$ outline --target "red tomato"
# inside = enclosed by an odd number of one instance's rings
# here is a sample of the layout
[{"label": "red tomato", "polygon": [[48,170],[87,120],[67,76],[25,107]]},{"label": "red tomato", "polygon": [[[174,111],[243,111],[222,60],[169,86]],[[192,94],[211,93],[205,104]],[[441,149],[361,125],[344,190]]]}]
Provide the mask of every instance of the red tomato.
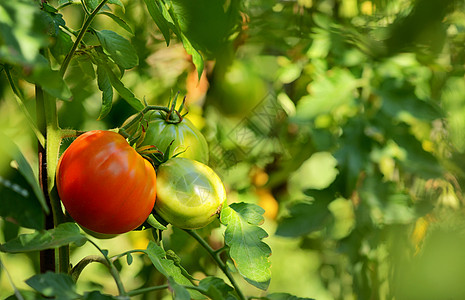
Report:
[{"label": "red tomato", "polygon": [[121,135],[114,132],[95,130],[86,133],[78,137],[63,154],[59,160],[56,178],[58,193],[66,209],[72,218],[83,227],[95,232],[105,234],[118,234],[130,231],[141,225],[151,212],[155,202],[156,194],[156,174],[152,165],[134,150]]}]

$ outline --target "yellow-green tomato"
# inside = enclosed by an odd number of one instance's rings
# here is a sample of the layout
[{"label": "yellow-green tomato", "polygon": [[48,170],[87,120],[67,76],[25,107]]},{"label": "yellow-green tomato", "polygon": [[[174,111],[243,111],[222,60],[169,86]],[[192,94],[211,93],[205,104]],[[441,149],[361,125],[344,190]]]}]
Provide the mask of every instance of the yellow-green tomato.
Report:
[{"label": "yellow-green tomato", "polygon": [[154,208],[159,215],[168,222],[177,227],[184,229],[194,229],[203,227],[209,224],[217,217],[226,198],[226,194],[224,186],[221,180],[218,176],[211,168],[204,164],[190,159],[179,157],[175,157],[160,165],[157,174],[157,199]]}]

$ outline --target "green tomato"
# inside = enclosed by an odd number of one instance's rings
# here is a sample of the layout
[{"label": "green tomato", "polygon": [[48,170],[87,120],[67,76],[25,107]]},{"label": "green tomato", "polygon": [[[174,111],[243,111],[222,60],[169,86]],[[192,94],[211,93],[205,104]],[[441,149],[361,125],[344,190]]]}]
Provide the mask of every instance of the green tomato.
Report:
[{"label": "green tomato", "polygon": [[215,77],[214,82],[208,96],[209,96],[212,102],[223,115],[234,117],[243,117],[250,113],[265,97],[267,94],[267,87],[266,83],[247,63],[236,60],[226,71],[223,75],[219,75]]},{"label": "green tomato", "polygon": [[208,145],[205,138],[192,122],[185,118],[179,123],[175,124],[166,122],[159,112],[151,111],[143,117],[148,121],[145,138],[141,145],[155,145],[160,151],[165,152],[172,141],[173,143],[168,154],[170,158],[175,154],[184,151],[184,152],[178,156],[199,161],[208,165],[209,156]]},{"label": "green tomato", "polygon": [[168,222],[177,227],[185,229],[194,229],[204,227],[213,221],[217,216],[222,206],[226,199],[226,194],[224,186],[221,180],[215,172],[205,164],[190,159],[179,157],[175,157],[160,165],[157,174],[157,199],[154,207],[156,212],[164,219]]}]

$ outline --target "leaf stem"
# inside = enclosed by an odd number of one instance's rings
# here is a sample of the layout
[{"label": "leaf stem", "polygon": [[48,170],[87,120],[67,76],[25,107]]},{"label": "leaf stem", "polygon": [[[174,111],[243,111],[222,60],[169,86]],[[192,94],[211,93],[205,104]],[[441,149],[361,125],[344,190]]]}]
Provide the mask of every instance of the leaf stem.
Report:
[{"label": "leaf stem", "polygon": [[[154,291],[166,289],[170,288],[171,287],[167,284],[164,285],[154,286],[153,286],[145,288],[142,288],[131,291],[130,291],[125,295],[132,297],[132,296],[136,296],[142,294],[143,294]],[[202,293],[206,292],[205,291],[197,286],[183,285],[179,285],[186,289],[189,289],[198,291]]]},{"label": "leaf stem", "polygon": [[155,110],[163,111],[167,113],[171,112],[170,111],[170,108],[163,106],[150,105],[148,106],[147,106],[142,110],[129,122],[123,126],[118,129],[118,132],[126,138],[130,137],[129,136],[129,134],[125,131],[127,130],[136,123],[139,122],[148,111]]},{"label": "leaf stem", "polygon": [[241,300],[246,300],[246,299],[240,288],[231,273],[228,269],[226,265],[221,259],[219,255],[224,249],[225,247],[219,249],[215,251],[211,247],[195,230],[183,230],[186,232],[192,237],[207,251],[217,264],[219,267],[227,277],[231,283],[234,287],[237,294]]},{"label": "leaf stem", "polygon": [[90,15],[86,15],[85,20],[79,33],[70,51],[66,56],[60,69],[60,74],[64,75],[67,69],[72,58],[89,27],[93,20],[100,10],[106,3],[109,0],[102,0],[100,3]]}]

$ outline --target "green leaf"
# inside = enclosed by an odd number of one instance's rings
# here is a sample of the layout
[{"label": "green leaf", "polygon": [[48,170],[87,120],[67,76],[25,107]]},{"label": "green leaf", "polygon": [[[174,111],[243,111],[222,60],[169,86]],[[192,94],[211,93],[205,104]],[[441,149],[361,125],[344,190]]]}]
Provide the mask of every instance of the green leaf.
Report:
[{"label": "green leaf", "polygon": [[173,300],[190,300],[191,298],[189,291],[184,287],[181,285],[177,284],[175,280],[173,278],[169,277],[168,279],[169,285],[172,290],[174,294]]},{"label": "green leaf", "polygon": [[198,287],[204,291],[202,293],[208,297],[213,300],[234,299],[238,299],[233,295],[234,289],[223,281],[224,280],[217,277],[210,276],[205,278],[200,281]]},{"label": "green leaf", "polygon": [[159,0],[144,0],[150,15],[156,24],[163,35],[165,39],[167,46],[169,45],[170,41],[170,30],[169,21],[164,17],[169,14],[168,13],[165,6],[164,5],[163,1]]},{"label": "green leaf", "polygon": [[0,48],[0,60],[13,64],[30,65],[36,63],[39,59],[39,50],[47,46],[49,42],[48,32],[50,25],[44,17],[47,13],[41,11],[38,6],[34,2],[22,0],[15,1],[0,1],[0,35],[1,39]]},{"label": "green leaf", "polygon": [[247,203],[234,203],[230,206],[224,207],[221,213],[220,220],[222,224],[227,226],[225,233],[225,242],[230,248],[230,256],[233,260],[237,269],[247,282],[265,291],[270,283],[271,276],[269,256],[271,255],[271,248],[261,240],[269,235],[265,231],[257,225],[262,224],[264,210],[260,207],[256,205]]},{"label": "green leaf", "polygon": [[394,79],[386,79],[378,91],[378,93],[383,100],[381,110],[389,116],[397,118],[402,117],[403,114],[408,114],[418,119],[421,119],[427,121],[431,121],[444,117],[439,107],[434,102],[418,99],[415,95],[415,91],[413,86],[406,85],[406,84],[399,86]]},{"label": "green leaf", "polygon": [[291,237],[297,237],[302,236],[323,228],[331,214],[327,207],[328,203],[325,199],[321,200],[317,197],[313,202],[303,201],[293,202],[289,208],[289,215],[279,220],[277,229],[275,234],[280,236]]},{"label": "green leaf", "polygon": [[128,40],[113,31],[107,30],[100,31],[96,31],[97,36],[103,48],[115,62],[120,66],[125,69],[130,69],[138,65],[139,61],[136,50]]},{"label": "green leaf", "polygon": [[32,251],[38,251],[55,248],[67,245],[71,243],[74,243],[79,246],[83,245],[87,239],[80,231],[79,227],[74,223],[65,223],[58,225],[55,229],[51,229],[47,231],[37,231],[33,233],[20,235],[16,238],[0,245],[0,251],[11,253],[27,252]]},{"label": "green leaf", "polygon": [[40,86],[48,93],[52,96],[64,100],[69,100],[72,95],[67,85],[63,79],[59,71],[53,70],[50,67],[42,56],[43,61],[35,66],[30,75],[24,76],[26,80],[32,83],[36,84]]},{"label": "green leaf", "polygon": [[[155,268],[168,279],[171,279],[178,284],[193,286],[189,279],[185,277],[182,273],[182,271],[173,261],[166,258],[166,254],[164,250],[154,242],[150,241],[146,250],[145,251]],[[190,291],[191,295],[197,299],[200,295],[197,291]]]},{"label": "green leaf", "polygon": [[47,297],[54,297],[57,299],[76,299],[80,298],[80,295],[76,293],[76,287],[74,282],[70,276],[66,274],[62,274],[50,272],[46,272],[48,273],[35,275],[34,276],[26,280],[26,283],[34,289],[42,294]]},{"label": "green leaf", "polygon": [[305,298],[299,297],[286,293],[273,293],[271,294],[270,294],[265,297],[260,298],[260,299],[267,300],[316,300],[312,298]]},{"label": "green leaf", "polygon": [[90,12],[94,11],[97,7],[101,1],[99,0],[84,0],[84,2],[86,6],[89,11]]},{"label": "green leaf", "polygon": [[38,201],[29,185],[17,169],[11,168],[7,166],[8,170],[0,171],[0,193],[1,197],[0,216],[1,217],[20,226],[40,230],[44,228],[45,215]]},{"label": "green leaf", "polygon": [[204,68],[204,61],[203,57],[197,48],[192,45],[191,41],[187,38],[185,34],[182,30],[179,24],[178,18],[178,14],[174,10],[172,5],[168,6],[161,0],[144,0],[151,16],[159,28],[163,35],[168,45],[170,40],[169,33],[170,28],[176,35],[182,43],[187,53],[192,56],[192,60],[198,72],[198,78],[200,78]]},{"label": "green leaf", "polygon": [[[32,168],[28,162],[14,142],[7,136],[0,132],[0,139],[2,143],[0,147],[0,168],[4,167],[1,159],[6,159],[6,164],[10,164],[11,160],[15,160],[18,165],[18,170],[30,186],[45,213],[49,213],[49,209],[46,203],[46,201]],[[2,169],[0,169],[1,174]]]},{"label": "green leaf", "polygon": [[289,180],[292,190],[299,189],[299,190],[314,189],[323,189],[328,187],[335,179],[339,172],[336,167],[337,165],[337,160],[328,152],[316,152],[300,166],[291,176]]},{"label": "green leaf", "polygon": [[317,118],[317,115],[330,113],[335,109],[341,106],[351,106],[354,101],[354,93],[357,86],[357,82],[351,72],[345,69],[333,68],[327,76],[318,77],[308,85],[309,94],[302,97],[297,104],[296,118],[305,120]]},{"label": "green leaf", "polygon": [[93,291],[91,292],[85,292],[82,298],[84,300],[113,300],[122,299],[120,298],[109,295],[102,294],[98,291]]},{"label": "green leaf", "polygon": [[60,63],[62,63],[64,59],[67,54],[71,49],[73,45],[73,42],[70,35],[62,30],[60,28],[56,37],[55,43],[50,47],[50,51],[54,58]]},{"label": "green leaf", "polygon": [[19,292],[22,298],[18,298],[15,294],[8,297],[4,300],[46,300],[50,298],[47,298],[43,297],[36,292],[29,290],[19,290]]},{"label": "green leaf", "polygon": [[100,90],[102,91],[102,105],[98,119],[99,120],[103,119],[111,110],[112,106],[113,94],[113,87],[112,87],[110,79],[105,69],[101,65],[97,65],[97,81],[99,89]]},{"label": "green leaf", "polygon": [[114,21],[121,27],[131,34],[135,34],[134,33],[130,26],[121,18],[109,12],[100,12],[99,14],[108,16],[109,17]]},{"label": "green leaf", "polygon": [[110,0],[106,3],[110,4],[114,4],[120,6],[122,8],[123,12],[125,11],[125,7],[123,3],[119,0]]},{"label": "green leaf", "polygon": [[126,256],[128,266],[129,265],[131,265],[133,261],[133,257],[131,253],[128,253]]},{"label": "green leaf", "polygon": [[123,99],[130,105],[135,109],[140,112],[144,107],[144,106],[140,100],[136,98],[134,94],[127,88],[124,85],[116,75],[115,75],[110,67],[107,62],[98,65],[102,67],[105,69],[105,70],[112,85]]}]

